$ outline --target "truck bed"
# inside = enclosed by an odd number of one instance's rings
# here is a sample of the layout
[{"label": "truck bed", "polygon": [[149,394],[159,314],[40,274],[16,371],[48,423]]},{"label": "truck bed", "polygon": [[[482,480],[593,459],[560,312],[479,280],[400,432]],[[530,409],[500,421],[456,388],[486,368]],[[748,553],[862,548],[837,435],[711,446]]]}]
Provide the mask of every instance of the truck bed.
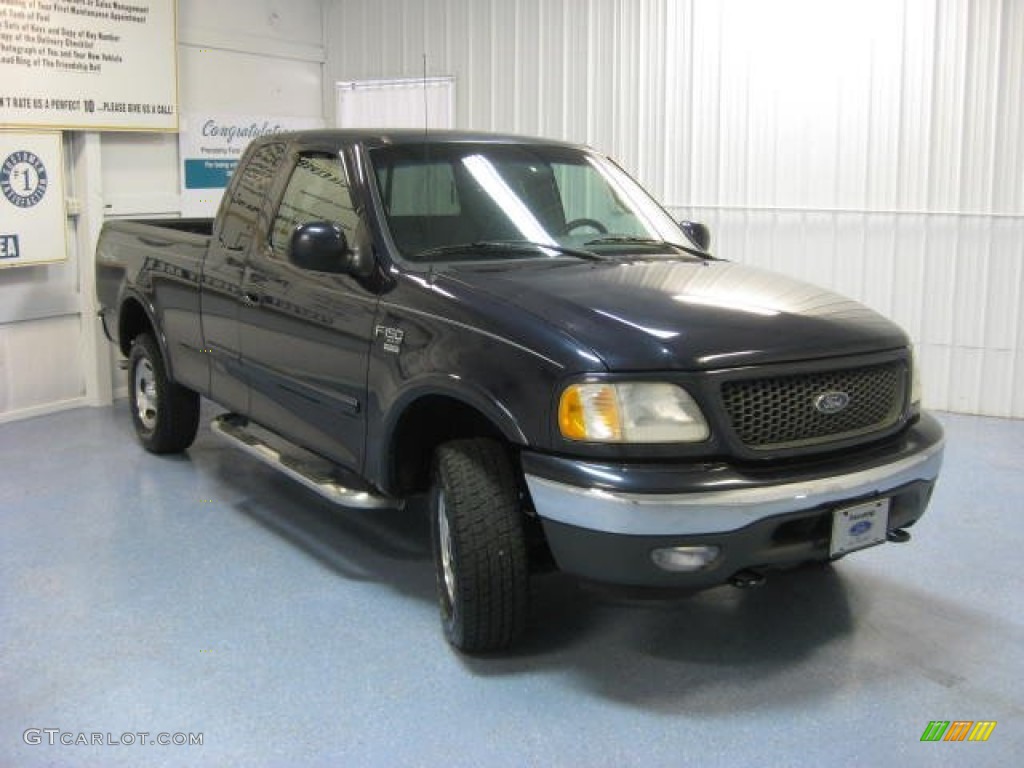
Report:
[{"label": "truck bed", "polygon": [[[180,219],[128,219],[108,221],[104,224],[97,247],[97,295],[105,312],[104,325],[109,335],[117,340],[118,325],[114,308],[119,307],[124,299],[120,292],[127,286],[147,285],[150,290],[160,294],[159,303],[168,314],[158,320],[164,325],[163,330],[199,345],[199,285],[203,262],[211,238],[213,218],[184,218]],[[123,353],[127,354],[127,345],[119,344]]]}]

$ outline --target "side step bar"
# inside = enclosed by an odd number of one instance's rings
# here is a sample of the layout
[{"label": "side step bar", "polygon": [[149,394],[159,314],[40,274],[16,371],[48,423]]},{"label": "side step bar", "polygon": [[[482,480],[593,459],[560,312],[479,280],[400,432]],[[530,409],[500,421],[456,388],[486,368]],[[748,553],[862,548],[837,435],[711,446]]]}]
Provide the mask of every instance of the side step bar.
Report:
[{"label": "side step bar", "polygon": [[363,509],[400,509],[404,504],[403,500],[386,497],[364,488],[350,487],[357,484],[350,481],[346,484],[338,469],[326,461],[296,447],[293,453],[273,445],[250,428],[245,418],[231,413],[225,413],[212,420],[211,430],[216,435],[255,458],[297,481],[332,502],[347,507]]}]

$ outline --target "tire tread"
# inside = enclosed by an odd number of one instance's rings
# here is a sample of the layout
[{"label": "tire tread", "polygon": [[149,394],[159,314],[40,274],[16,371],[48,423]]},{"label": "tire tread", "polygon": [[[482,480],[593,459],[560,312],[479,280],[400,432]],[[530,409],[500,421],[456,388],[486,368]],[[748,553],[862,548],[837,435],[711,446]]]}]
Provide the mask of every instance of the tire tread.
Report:
[{"label": "tire tread", "polygon": [[529,587],[528,562],[515,472],[506,448],[495,440],[474,438],[446,443],[438,449],[436,467],[439,480],[444,485],[455,560],[458,565],[456,573],[458,605],[446,627],[448,640],[465,652],[479,652],[506,648],[524,631],[528,609]]}]

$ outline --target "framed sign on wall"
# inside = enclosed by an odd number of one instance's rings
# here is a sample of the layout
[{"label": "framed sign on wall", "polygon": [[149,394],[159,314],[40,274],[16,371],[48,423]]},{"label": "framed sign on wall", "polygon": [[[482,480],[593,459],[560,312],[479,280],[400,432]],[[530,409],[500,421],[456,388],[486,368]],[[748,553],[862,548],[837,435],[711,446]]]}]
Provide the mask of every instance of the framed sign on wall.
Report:
[{"label": "framed sign on wall", "polygon": [[19,131],[0,131],[0,268],[23,266],[62,261],[67,258],[62,144],[60,132],[31,133]]},{"label": "framed sign on wall", "polygon": [[178,127],[175,0],[126,0],[120,3],[103,0],[0,0],[0,30],[3,36],[0,63],[0,127],[154,131],[175,131]]}]

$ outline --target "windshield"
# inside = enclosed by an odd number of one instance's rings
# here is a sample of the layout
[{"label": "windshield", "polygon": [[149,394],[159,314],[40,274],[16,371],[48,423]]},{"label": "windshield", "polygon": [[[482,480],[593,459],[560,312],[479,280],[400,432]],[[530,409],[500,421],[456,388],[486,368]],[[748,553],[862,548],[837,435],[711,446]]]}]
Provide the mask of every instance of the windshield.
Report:
[{"label": "windshield", "polygon": [[578,255],[611,250],[664,249],[665,243],[691,247],[677,224],[648,194],[613,163],[595,154],[570,147],[479,143],[426,143],[395,145],[370,150],[370,157],[390,232],[403,257],[413,261],[446,261],[458,258],[520,258],[541,255]]}]

